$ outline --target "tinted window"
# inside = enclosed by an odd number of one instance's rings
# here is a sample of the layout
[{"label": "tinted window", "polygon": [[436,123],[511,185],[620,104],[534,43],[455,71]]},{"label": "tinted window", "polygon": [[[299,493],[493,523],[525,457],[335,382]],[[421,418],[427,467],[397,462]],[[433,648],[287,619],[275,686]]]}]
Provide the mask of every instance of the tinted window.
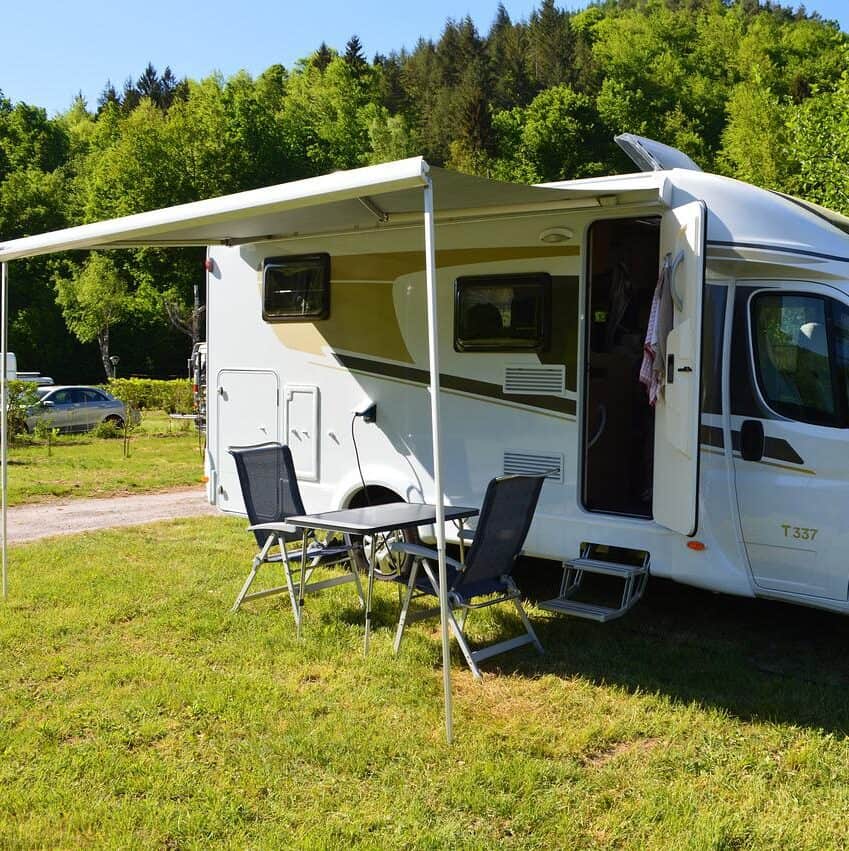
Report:
[{"label": "tinted window", "polygon": [[82,389],[83,400],[88,404],[106,402],[106,397],[99,391],[94,389]]},{"label": "tinted window", "polygon": [[528,275],[464,277],[457,279],[455,294],[455,350],[460,351],[543,351],[549,347],[551,277],[546,274]]},{"label": "tinted window", "polygon": [[839,332],[832,326],[832,314],[841,314],[840,306],[828,299],[811,295],[770,293],[755,296],[752,301],[752,334],[757,381],[765,401],[777,413],[795,420],[821,425],[842,426],[841,402],[844,390],[839,391],[835,381],[835,358],[831,355],[832,339],[838,337],[843,341],[838,348],[846,349],[846,330]]},{"label": "tinted window", "polygon": [[62,389],[56,391],[47,398],[50,401],[57,405],[63,405],[72,404],[75,400],[73,396],[73,391],[70,389]]},{"label": "tinted window", "polygon": [[702,397],[702,412],[707,413],[722,413],[722,363],[727,287],[715,285],[706,285],[703,309]]},{"label": "tinted window", "polygon": [[330,278],[330,260],[328,254],[316,254],[265,259],[263,271],[263,318],[269,321],[302,321],[328,318],[329,312]]}]

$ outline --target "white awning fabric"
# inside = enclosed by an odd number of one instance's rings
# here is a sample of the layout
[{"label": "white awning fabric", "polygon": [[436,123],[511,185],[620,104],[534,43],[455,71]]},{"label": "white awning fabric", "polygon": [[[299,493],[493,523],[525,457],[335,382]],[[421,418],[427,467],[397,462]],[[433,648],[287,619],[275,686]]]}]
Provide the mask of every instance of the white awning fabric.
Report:
[{"label": "white awning fabric", "polygon": [[597,206],[600,202],[598,187],[578,186],[555,188],[506,183],[430,167],[423,158],[419,157],[355,169],[41,234],[0,243],[0,262],[67,250],[142,247],[169,247],[235,244],[311,234],[370,229],[410,219],[421,222],[423,189],[429,176],[433,186],[436,217],[458,213],[487,215],[503,209],[524,209],[550,206]]}]

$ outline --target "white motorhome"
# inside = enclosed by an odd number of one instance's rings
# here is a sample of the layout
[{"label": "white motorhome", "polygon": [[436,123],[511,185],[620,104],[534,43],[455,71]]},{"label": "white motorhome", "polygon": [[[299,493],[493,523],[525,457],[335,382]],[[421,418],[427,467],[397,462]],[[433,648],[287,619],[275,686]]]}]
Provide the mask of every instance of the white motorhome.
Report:
[{"label": "white motorhome", "polygon": [[[579,559],[577,568],[621,576],[630,587],[617,610],[570,601],[574,572],[551,608],[603,620],[621,613],[637,599],[646,572],[723,593],[774,598],[849,612],[849,522],[849,220],[821,208],[702,171],[680,152],[632,136],[622,140],[645,172],[551,185],[579,190],[594,202],[519,210],[493,203],[465,215],[438,219],[438,296],[446,495],[453,504],[477,504],[490,477],[520,471],[549,472],[525,552],[558,561]],[[376,498],[432,500],[424,274],[420,229],[388,228],[210,249],[208,291],[210,500],[226,511],[244,511],[227,446],[277,439],[291,446],[309,510],[327,510],[364,503],[363,480]],[[671,265],[675,305],[663,398],[653,410],[638,377],[653,293],[662,263]],[[353,415],[375,403],[376,421],[367,424]]]},{"label": "white motorhome", "polygon": [[[442,458],[442,491],[453,504],[479,504],[489,478],[506,472],[544,472],[548,476],[526,545],[529,554],[573,564],[551,609],[602,620],[622,614],[638,598],[648,573],[723,593],[769,597],[847,613],[849,468],[849,219],[809,204],[702,171],[682,153],[639,137],[619,137],[642,172],[528,188],[445,172],[415,158],[0,243],[0,262],[68,249],[207,244],[208,498],[226,512],[244,512],[228,446],[278,440],[291,446],[308,509],[315,512],[387,498],[438,503],[433,457]],[[662,268],[674,303],[663,353],[664,383],[654,409],[638,379],[653,295]],[[621,606],[604,608],[573,599],[576,588],[587,572],[605,573],[625,582]],[[432,316],[440,317],[435,340],[427,338]],[[442,393],[430,400],[428,378]]]}]

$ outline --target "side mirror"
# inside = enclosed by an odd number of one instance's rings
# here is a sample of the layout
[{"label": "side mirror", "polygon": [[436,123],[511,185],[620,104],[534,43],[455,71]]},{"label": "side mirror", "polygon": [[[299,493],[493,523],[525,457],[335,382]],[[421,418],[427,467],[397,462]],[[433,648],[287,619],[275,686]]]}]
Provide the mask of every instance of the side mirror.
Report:
[{"label": "side mirror", "polygon": [[42,407],[48,408],[52,408],[55,404],[53,401],[49,400],[45,400],[41,402]]}]

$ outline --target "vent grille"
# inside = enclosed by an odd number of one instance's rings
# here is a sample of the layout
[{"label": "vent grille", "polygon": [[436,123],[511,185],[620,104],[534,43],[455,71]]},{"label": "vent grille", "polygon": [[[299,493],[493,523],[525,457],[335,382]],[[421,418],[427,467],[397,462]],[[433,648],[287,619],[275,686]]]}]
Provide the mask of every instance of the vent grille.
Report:
[{"label": "vent grille", "polygon": [[503,464],[503,472],[507,475],[525,474],[536,475],[545,473],[548,480],[563,482],[563,470],[564,462],[563,455],[555,453],[543,453],[523,451],[509,451],[504,451]]},{"label": "vent grille", "polygon": [[508,365],[505,369],[503,392],[507,394],[536,395],[562,395],[565,391],[565,365],[541,365],[537,366],[517,365],[512,366]]}]

